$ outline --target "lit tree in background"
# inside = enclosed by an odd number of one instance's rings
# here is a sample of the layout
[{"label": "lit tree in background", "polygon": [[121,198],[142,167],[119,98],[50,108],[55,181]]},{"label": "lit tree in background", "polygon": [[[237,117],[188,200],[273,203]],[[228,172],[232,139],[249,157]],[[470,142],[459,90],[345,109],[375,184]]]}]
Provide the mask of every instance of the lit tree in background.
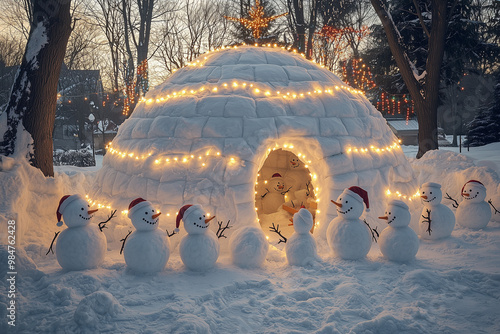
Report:
[{"label": "lit tree in background", "polygon": [[251,30],[255,41],[259,40],[261,36],[262,30],[267,28],[269,25],[269,23],[275,20],[280,17],[287,15],[289,13],[284,13],[277,15],[270,16],[266,16],[264,11],[264,7],[261,5],[259,0],[255,0],[255,6],[251,7],[248,13],[248,18],[237,18],[233,17],[225,16],[226,19],[239,22],[247,29]]}]

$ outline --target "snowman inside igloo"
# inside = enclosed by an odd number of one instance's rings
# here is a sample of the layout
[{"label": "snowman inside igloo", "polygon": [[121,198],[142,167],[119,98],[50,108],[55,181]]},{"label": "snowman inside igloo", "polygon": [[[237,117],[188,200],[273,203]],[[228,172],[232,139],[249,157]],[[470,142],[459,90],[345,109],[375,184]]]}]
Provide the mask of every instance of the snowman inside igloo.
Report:
[{"label": "snowman inside igloo", "polygon": [[[188,66],[177,71],[140,101],[132,114],[121,126],[106,155],[90,195],[93,201],[124,209],[133,198],[145,197],[161,210],[167,227],[173,230],[177,211],[186,204],[198,204],[222,222],[230,221],[233,228],[227,231],[229,242],[221,238],[221,251],[238,252],[238,257],[259,258],[254,262],[234,260],[244,266],[261,265],[265,247],[254,247],[253,242],[274,241],[268,223],[281,221],[287,228],[294,211],[304,206],[314,215],[314,234],[319,248],[326,243],[326,227],[337,214],[330,200],[337,198],[345,188],[356,185],[368,191],[373,212],[384,210],[387,190],[409,195],[417,191],[412,170],[386,121],[361,92],[347,86],[334,74],[300,55],[277,47],[264,45],[228,47],[206,53]],[[273,197],[277,208],[262,208],[271,192],[267,185],[281,183],[277,189],[284,193]],[[173,249],[178,246],[178,241],[171,237]],[[217,230],[217,223],[210,226]]]}]

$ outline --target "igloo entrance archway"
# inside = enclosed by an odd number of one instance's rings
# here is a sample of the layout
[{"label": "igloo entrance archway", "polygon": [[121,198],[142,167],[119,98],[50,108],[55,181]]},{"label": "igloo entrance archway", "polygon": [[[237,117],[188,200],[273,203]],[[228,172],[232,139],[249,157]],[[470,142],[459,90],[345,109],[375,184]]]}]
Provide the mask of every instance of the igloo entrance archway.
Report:
[{"label": "igloo entrance archway", "polygon": [[329,180],[329,172],[321,149],[318,142],[312,138],[301,138],[301,140],[295,140],[288,138],[266,143],[265,148],[265,153],[259,155],[255,178],[255,206],[259,222],[261,227],[272,242],[276,234],[269,232],[269,228],[272,224],[279,225],[285,235],[290,236],[293,232],[293,227],[289,225],[294,212],[304,206],[315,216],[315,226],[319,225],[321,218],[319,207],[327,202],[320,204],[320,197],[328,196]]}]

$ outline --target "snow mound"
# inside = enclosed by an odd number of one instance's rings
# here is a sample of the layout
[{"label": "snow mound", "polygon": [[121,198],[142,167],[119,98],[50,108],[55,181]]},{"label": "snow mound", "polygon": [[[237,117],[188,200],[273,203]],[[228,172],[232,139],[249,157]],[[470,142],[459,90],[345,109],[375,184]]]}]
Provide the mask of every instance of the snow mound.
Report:
[{"label": "snow mound", "polygon": [[184,333],[203,334],[207,334],[212,333],[209,325],[205,321],[198,317],[194,315],[186,314],[188,315],[183,315],[174,321],[169,332],[174,333]]},{"label": "snow mound", "polygon": [[[48,248],[55,232],[60,229],[56,226],[56,212],[59,201],[63,195],[79,193],[83,195],[90,186],[86,175],[80,172],[70,176],[58,172],[54,178],[46,178],[39,169],[33,167],[23,158],[13,159],[1,156],[0,161],[0,221],[6,222],[13,219],[16,223],[16,246],[22,245],[27,246],[31,244],[41,245]],[[7,244],[7,229],[4,229],[0,234],[1,244]]]},{"label": "snow mound", "polygon": [[243,227],[233,234],[230,243],[230,247],[234,264],[243,268],[252,268],[261,267],[265,261],[269,246],[264,234],[261,229],[251,226]]},{"label": "snow mound", "polygon": [[76,323],[82,327],[91,328],[99,328],[102,322],[107,322],[114,321],[115,319],[124,309],[121,305],[110,293],[103,291],[97,291],[83,298],[79,304],[74,314],[74,319]]}]

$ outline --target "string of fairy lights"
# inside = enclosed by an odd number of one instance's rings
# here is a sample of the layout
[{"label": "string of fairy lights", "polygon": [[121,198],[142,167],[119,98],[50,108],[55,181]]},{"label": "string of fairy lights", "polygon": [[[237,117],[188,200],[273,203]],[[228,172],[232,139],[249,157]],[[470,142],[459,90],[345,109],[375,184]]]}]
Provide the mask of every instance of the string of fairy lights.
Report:
[{"label": "string of fairy lights", "polygon": [[[121,151],[112,147],[110,142],[108,149],[108,153],[115,155],[123,159],[138,160],[142,160],[151,159],[153,166],[164,167],[175,164],[184,166],[195,163],[199,163],[199,167],[205,167],[210,162],[206,159],[224,159],[228,166],[235,165],[239,165],[240,159],[235,156],[225,156],[219,151],[214,150],[211,148],[207,149],[204,154],[195,155],[191,154],[187,154],[183,156],[177,155],[168,155],[160,153],[154,155],[150,152],[141,156],[131,152]],[[344,152],[349,155],[354,154],[381,154],[402,148],[396,142],[389,146],[381,147],[373,145],[366,147],[354,147],[350,146],[345,148]],[[395,197],[411,201],[420,197],[419,191],[412,195],[405,195],[398,191],[392,191],[388,188],[385,193],[387,197]],[[282,145],[275,143],[274,146],[267,149],[267,157],[272,152],[278,149],[283,149],[293,151],[296,147],[290,143],[286,143]],[[108,203],[99,202],[86,195],[87,200],[91,206],[97,206],[97,208],[104,208],[111,209],[112,206]],[[305,163],[304,167],[310,169],[312,162],[305,154],[296,151],[296,155]],[[320,187],[315,187],[314,190],[317,197],[314,202],[319,203],[319,199],[321,192]],[[313,182],[317,181],[318,177],[316,173],[309,173]],[[166,217],[174,216],[178,213],[167,212]],[[127,214],[128,210],[124,209],[119,211],[123,214]],[[319,226],[319,221],[317,221],[315,226]],[[318,215],[320,211],[316,209]]]}]

